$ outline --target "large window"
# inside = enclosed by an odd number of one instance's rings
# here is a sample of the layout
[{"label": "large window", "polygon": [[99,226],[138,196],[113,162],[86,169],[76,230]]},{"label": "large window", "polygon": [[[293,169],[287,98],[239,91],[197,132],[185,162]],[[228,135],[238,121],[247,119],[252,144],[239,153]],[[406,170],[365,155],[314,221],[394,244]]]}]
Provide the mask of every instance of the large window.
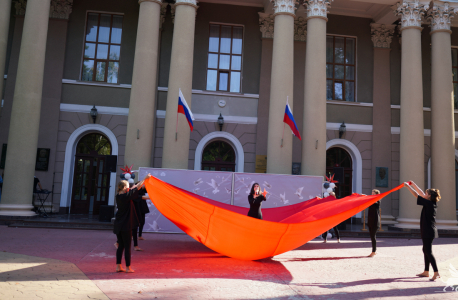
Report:
[{"label": "large window", "polygon": [[327,100],[334,100],[355,101],[356,79],[356,39],[347,37],[333,36],[328,35],[326,42],[326,58],[327,96]]},{"label": "large window", "polygon": [[211,24],[210,27],[209,48],[208,53],[207,76],[207,85],[206,89],[210,91],[221,91],[239,93],[241,92],[242,49],[243,27],[226,25]]},{"label": "large window", "polygon": [[456,48],[452,48],[452,64],[453,78],[453,82],[454,102],[454,108],[457,109],[458,109],[458,56],[458,49]]},{"label": "large window", "polygon": [[118,83],[119,66],[122,30],[123,15],[117,15],[98,13],[88,13],[87,18],[84,53],[82,68],[82,72],[81,81],[94,81],[112,83]]}]

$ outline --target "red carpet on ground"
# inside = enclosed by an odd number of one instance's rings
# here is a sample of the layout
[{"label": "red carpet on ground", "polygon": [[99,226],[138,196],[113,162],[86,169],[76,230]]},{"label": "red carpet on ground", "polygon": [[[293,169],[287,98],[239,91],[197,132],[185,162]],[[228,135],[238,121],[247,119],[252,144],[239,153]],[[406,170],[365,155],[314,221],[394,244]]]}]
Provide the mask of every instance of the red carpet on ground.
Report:
[{"label": "red carpet on ground", "polygon": [[161,213],[191,237],[218,253],[231,257],[244,260],[256,260],[274,256],[294,249],[302,245],[373,204],[392,192],[401,189],[403,184],[383,194],[367,196],[356,194],[340,199],[336,199],[332,196],[322,199],[312,199],[293,205],[276,208],[262,209],[264,221],[246,216],[249,208],[239,207],[217,202],[173,186],[154,177],[150,177],[145,183],[147,191],[153,203]]}]

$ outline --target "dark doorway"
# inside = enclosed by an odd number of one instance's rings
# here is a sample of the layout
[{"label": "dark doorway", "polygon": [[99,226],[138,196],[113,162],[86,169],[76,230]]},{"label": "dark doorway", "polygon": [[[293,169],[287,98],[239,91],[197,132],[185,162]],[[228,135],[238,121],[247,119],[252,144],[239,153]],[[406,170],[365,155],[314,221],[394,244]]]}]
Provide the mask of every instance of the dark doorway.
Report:
[{"label": "dark doorway", "polygon": [[106,155],[111,155],[111,144],[105,136],[97,133],[92,133],[83,137],[78,143],[76,150],[71,205],[71,214],[90,214],[99,215],[100,205],[107,205],[110,185],[110,173],[105,171]]},{"label": "dark doorway", "polygon": [[207,145],[204,150],[202,156],[202,170],[218,171],[222,171],[235,172],[235,153],[231,145],[225,142],[221,141],[214,141]]},{"label": "dark doorway", "polygon": [[334,175],[334,179],[340,181],[336,185],[335,191],[337,198],[342,198],[352,194],[352,183],[353,185],[352,176],[353,171],[352,166],[353,166],[351,157],[349,153],[345,150],[341,148],[335,147],[327,150],[326,155],[326,176],[328,177]]}]

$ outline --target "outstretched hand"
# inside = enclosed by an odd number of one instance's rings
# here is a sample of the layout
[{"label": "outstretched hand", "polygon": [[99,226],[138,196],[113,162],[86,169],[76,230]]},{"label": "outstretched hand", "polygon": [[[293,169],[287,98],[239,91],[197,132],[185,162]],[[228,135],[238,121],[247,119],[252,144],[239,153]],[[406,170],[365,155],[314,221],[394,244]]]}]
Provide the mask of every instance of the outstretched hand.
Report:
[{"label": "outstretched hand", "polygon": [[266,189],[264,187],[264,190],[262,194],[265,198],[266,197],[267,193]]}]

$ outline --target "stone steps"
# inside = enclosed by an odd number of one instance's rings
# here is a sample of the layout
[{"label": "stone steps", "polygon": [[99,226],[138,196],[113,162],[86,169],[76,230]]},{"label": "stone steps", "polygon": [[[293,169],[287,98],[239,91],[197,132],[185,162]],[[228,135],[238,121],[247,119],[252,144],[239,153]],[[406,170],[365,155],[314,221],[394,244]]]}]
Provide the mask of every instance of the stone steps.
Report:
[{"label": "stone steps", "polygon": [[68,229],[91,230],[113,230],[113,224],[109,222],[88,223],[80,222],[63,222],[43,221],[21,220],[16,220],[7,225],[10,227],[33,228],[43,228],[64,229]]}]

